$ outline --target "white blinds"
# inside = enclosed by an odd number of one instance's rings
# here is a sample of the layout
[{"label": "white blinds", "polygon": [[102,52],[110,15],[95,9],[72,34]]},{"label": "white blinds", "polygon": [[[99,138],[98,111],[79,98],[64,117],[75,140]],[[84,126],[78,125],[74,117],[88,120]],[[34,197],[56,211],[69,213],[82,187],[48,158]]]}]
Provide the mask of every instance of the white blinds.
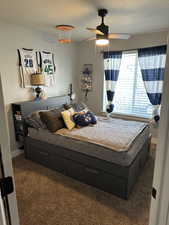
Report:
[{"label": "white blinds", "polygon": [[148,118],[152,116],[152,106],[147,96],[142,77],[140,69],[138,62],[137,52],[136,51],[132,52],[124,52],[122,58],[122,59],[119,76],[117,84],[113,103],[114,103],[115,107],[114,109],[114,113],[118,113],[131,115],[144,117]]}]

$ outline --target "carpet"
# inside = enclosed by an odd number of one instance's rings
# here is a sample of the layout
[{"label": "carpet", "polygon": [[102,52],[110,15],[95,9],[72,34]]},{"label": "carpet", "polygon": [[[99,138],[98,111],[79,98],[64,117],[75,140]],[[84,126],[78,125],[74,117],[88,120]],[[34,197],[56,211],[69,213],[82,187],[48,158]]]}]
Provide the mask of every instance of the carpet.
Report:
[{"label": "carpet", "polygon": [[17,196],[20,221],[21,225],[148,225],[152,183],[154,162],[154,158],[152,153],[141,175],[128,200],[124,200],[111,194],[107,193],[63,175],[55,171],[53,171],[31,161],[25,159],[23,155],[16,157],[13,162]]}]

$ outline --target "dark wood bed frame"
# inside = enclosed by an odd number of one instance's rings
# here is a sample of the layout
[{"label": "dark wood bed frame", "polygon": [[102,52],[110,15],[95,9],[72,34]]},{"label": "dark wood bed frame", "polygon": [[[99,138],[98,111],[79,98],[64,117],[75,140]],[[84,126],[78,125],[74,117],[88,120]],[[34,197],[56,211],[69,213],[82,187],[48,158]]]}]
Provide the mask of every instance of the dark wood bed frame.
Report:
[{"label": "dark wood bed frame", "polygon": [[[148,158],[149,154],[149,149],[151,140],[150,136],[140,148],[141,149],[131,164],[127,167],[112,163],[74,151],[54,145],[48,143],[44,141],[39,141],[32,138],[26,135],[25,140],[25,156],[26,158],[34,161],[54,170],[56,170],[66,175],[77,179],[87,184],[94,186],[107,192],[112,193],[122,198],[127,199],[133,188]],[[20,103],[22,108],[22,116],[25,117],[30,113],[36,110],[43,109],[47,109],[51,108],[58,107],[67,102],[69,102],[69,98],[66,96],[61,96],[59,97],[53,97],[46,100],[37,102],[33,101]]]}]

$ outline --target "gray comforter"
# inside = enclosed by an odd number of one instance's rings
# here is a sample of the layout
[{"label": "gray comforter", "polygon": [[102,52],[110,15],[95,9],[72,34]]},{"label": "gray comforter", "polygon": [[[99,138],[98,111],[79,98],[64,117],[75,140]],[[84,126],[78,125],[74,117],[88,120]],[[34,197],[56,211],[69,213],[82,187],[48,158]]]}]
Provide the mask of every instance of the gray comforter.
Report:
[{"label": "gray comforter", "polygon": [[103,117],[98,117],[98,122],[97,124],[93,126],[89,126],[81,128],[80,129],[76,128],[70,131],[67,129],[62,129],[57,131],[56,134],[57,134],[69,137],[83,141],[89,142],[92,143],[106,147],[115,151],[127,151],[130,146],[135,139],[144,129],[147,125],[147,123],[140,122],[134,121],[129,121],[120,119],[116,119]]}]

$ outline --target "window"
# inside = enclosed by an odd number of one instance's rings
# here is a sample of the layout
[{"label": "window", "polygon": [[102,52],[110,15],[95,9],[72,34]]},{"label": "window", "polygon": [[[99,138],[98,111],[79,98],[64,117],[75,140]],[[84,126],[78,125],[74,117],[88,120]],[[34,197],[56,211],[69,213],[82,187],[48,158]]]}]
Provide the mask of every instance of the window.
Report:
[{"label": "window", "polygon": [[115,94],[113,102],[115,107],[114,108],[114,113],[118,113],[123,114],[137,116],[148,118],[152,116],[152,106],[150,102],[146,93],[146,92],[142,78],[142,76],[138,61],[137,52],[135,51],[131,51],[129,52],[124,52],[122,56],[122,58],[119,76],[116,87]]}]

